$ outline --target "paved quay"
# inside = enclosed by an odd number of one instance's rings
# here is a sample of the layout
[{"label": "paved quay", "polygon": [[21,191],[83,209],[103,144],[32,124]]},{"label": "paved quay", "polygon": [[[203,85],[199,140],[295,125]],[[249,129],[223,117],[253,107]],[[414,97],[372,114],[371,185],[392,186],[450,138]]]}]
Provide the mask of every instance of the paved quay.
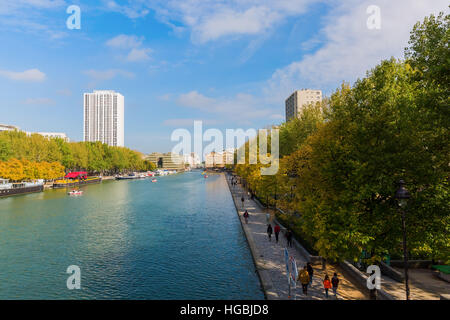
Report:
[{"label": "paved quay", "polygon": [[[276,243],[274,234],[269,242],[266,231],[267,227],[266,216],[267,211],[259,206],[256,202],[248,198],[247,193],[239,184],[235,186],[231,186],[231,175],[225,174],[231,193],[245,233],[254,258],[256,267],[260,276],[263,288],[267,299],[272,300],[289,300],[289,288],[287,280],[286,268],[284,254],[284,248],[288,246],[284,234],[280,233],[279,243]],[[306,296],[302,293],[302,289],[299,281],[295,292],[291,287],[291,299],[304,300],[326,300],[322,282],[326,272],[321,267],[314,266],[314,276],[312,286],[308,286],[308,295]],[[353,284],[331,265],[327,265],[326,273],[332,278],[333,272],[337,272],[340,279],[340,284],[337,297],[335,297],[330,289],[328,299],[353,300],[363,300],[368,298]],[[289,255],[294,257],[299,270],[305,266],[307,261],[303,255],[295,248],[288,248]],[[246,224],[243,216],[244,210],[248,210],[249,214],[248,224]],[[243,207],[241,200],[243,194],[245,199]]]}]

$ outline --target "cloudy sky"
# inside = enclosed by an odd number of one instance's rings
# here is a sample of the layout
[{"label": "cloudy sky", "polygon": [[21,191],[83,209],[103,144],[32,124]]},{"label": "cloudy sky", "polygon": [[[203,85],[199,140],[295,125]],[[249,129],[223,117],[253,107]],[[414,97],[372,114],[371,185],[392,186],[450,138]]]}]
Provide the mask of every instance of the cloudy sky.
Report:
[{"label": "cloudy sky", "polygon": [[[293,90],[304,88],[322,89],[327,96],[344,81],[352,83],[381,61],[392,56],[401,58],[413,25],[427,15],[448,10],[448,0],[200,0],[68,1],[60,0],[0,0],[0,123],[17,125],[24,130],[66,132],[72,140],[81,141],[83,124],[82,94],[98,88],[115,90],[125,95],[125,145],[146,152],[171,150],[175,143],[170,141],[171,132],[178,128],[193,129],[193,120],[204,120],[204,128],[259,128],[284,121],[284,101]],[[81,8],[81,30],[66,28],[67,7],[74,4]],[[380,29],[368,28],[367,23],[373,13],[371,6],[380,8]]]}]

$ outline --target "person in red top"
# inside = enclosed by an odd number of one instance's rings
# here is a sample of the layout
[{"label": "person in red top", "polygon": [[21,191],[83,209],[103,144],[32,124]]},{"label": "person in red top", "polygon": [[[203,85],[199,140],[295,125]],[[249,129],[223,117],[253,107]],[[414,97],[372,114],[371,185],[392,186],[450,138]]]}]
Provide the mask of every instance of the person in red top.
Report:
[{"label": "person in red top", "polygon": [[275,235],[276,239],[277,244],[278,243],[280,230],[280,226],[279,225],[275,225],[274,230]]},{"label": "person in red top", "polygon": [[332,285],[328,275],[326,275],[324,280],[323,283],[325,291],[326,298],[328,298],[328,290],[332,288]]}]

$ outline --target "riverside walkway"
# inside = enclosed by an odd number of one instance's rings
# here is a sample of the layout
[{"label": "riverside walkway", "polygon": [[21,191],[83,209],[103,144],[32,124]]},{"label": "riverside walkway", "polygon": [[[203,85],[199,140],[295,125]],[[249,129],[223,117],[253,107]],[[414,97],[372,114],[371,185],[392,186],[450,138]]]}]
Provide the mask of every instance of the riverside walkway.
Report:
[{"label": "riverside walkway", "polygon": [[[274,234],[270,242],[266,232],[267,226],[265,209],[260,207],[255,201],[248,199],[247,192],[239,185],[235,186],[231,185],[231,176],[226,174],[225,176],[238,212],[242,225],[251,249],[255,262],[267,299],[272,300],[289,300],[289,288],[287,280],[286,268],[284,254],[284,248],[287,247],[287,242],[283,234],[280,233],[279,243],[276,243]],[[302,293],[302,289],[299,281],[295,292],[291,287],[291,299],[304,300],[322,300],[326,299],[322,282],[326,273],[320,268],[314,266],[314,276],[312,285],[308,287],[308,295],[306,296]],[[340,283],[337,297],[335,298],[331,289],[329,293],[329,299],[360,300],[368,298],[354,285],[339,272],[334,266],[328,265],[326,272],[331,278],[334,272],[338,272]],[[288,249],[289,255],[294,257],[296,261],[298,269],[302,269],[306,264],[306,258],[294,247]],[[244,223],[243,213],[246,209],[249,213],[248,225]],[[245,199],[243,207],[241,200],[243,194]]]}]

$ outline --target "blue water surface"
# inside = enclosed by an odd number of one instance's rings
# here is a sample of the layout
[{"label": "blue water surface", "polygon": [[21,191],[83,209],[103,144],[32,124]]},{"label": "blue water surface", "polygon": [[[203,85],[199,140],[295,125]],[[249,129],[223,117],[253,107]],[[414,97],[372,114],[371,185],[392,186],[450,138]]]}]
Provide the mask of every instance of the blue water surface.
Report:
[{"label": "blue water surface", "polygon": [[[0,199],[0,299],[264,299],[250,251],[235,211],[234,205],[223,175],[211,175],[205,180],[199,171],[169,176],[158,177],[158,183],[153,183],[149,180],[105,181],[100,184],[81,187],[85,194],[80,197],[70,197],[64,189]],[[78,265],[81,270],[81,290],[69,290],[65,284],[69,276],[66,272],[69,265]]]}]

